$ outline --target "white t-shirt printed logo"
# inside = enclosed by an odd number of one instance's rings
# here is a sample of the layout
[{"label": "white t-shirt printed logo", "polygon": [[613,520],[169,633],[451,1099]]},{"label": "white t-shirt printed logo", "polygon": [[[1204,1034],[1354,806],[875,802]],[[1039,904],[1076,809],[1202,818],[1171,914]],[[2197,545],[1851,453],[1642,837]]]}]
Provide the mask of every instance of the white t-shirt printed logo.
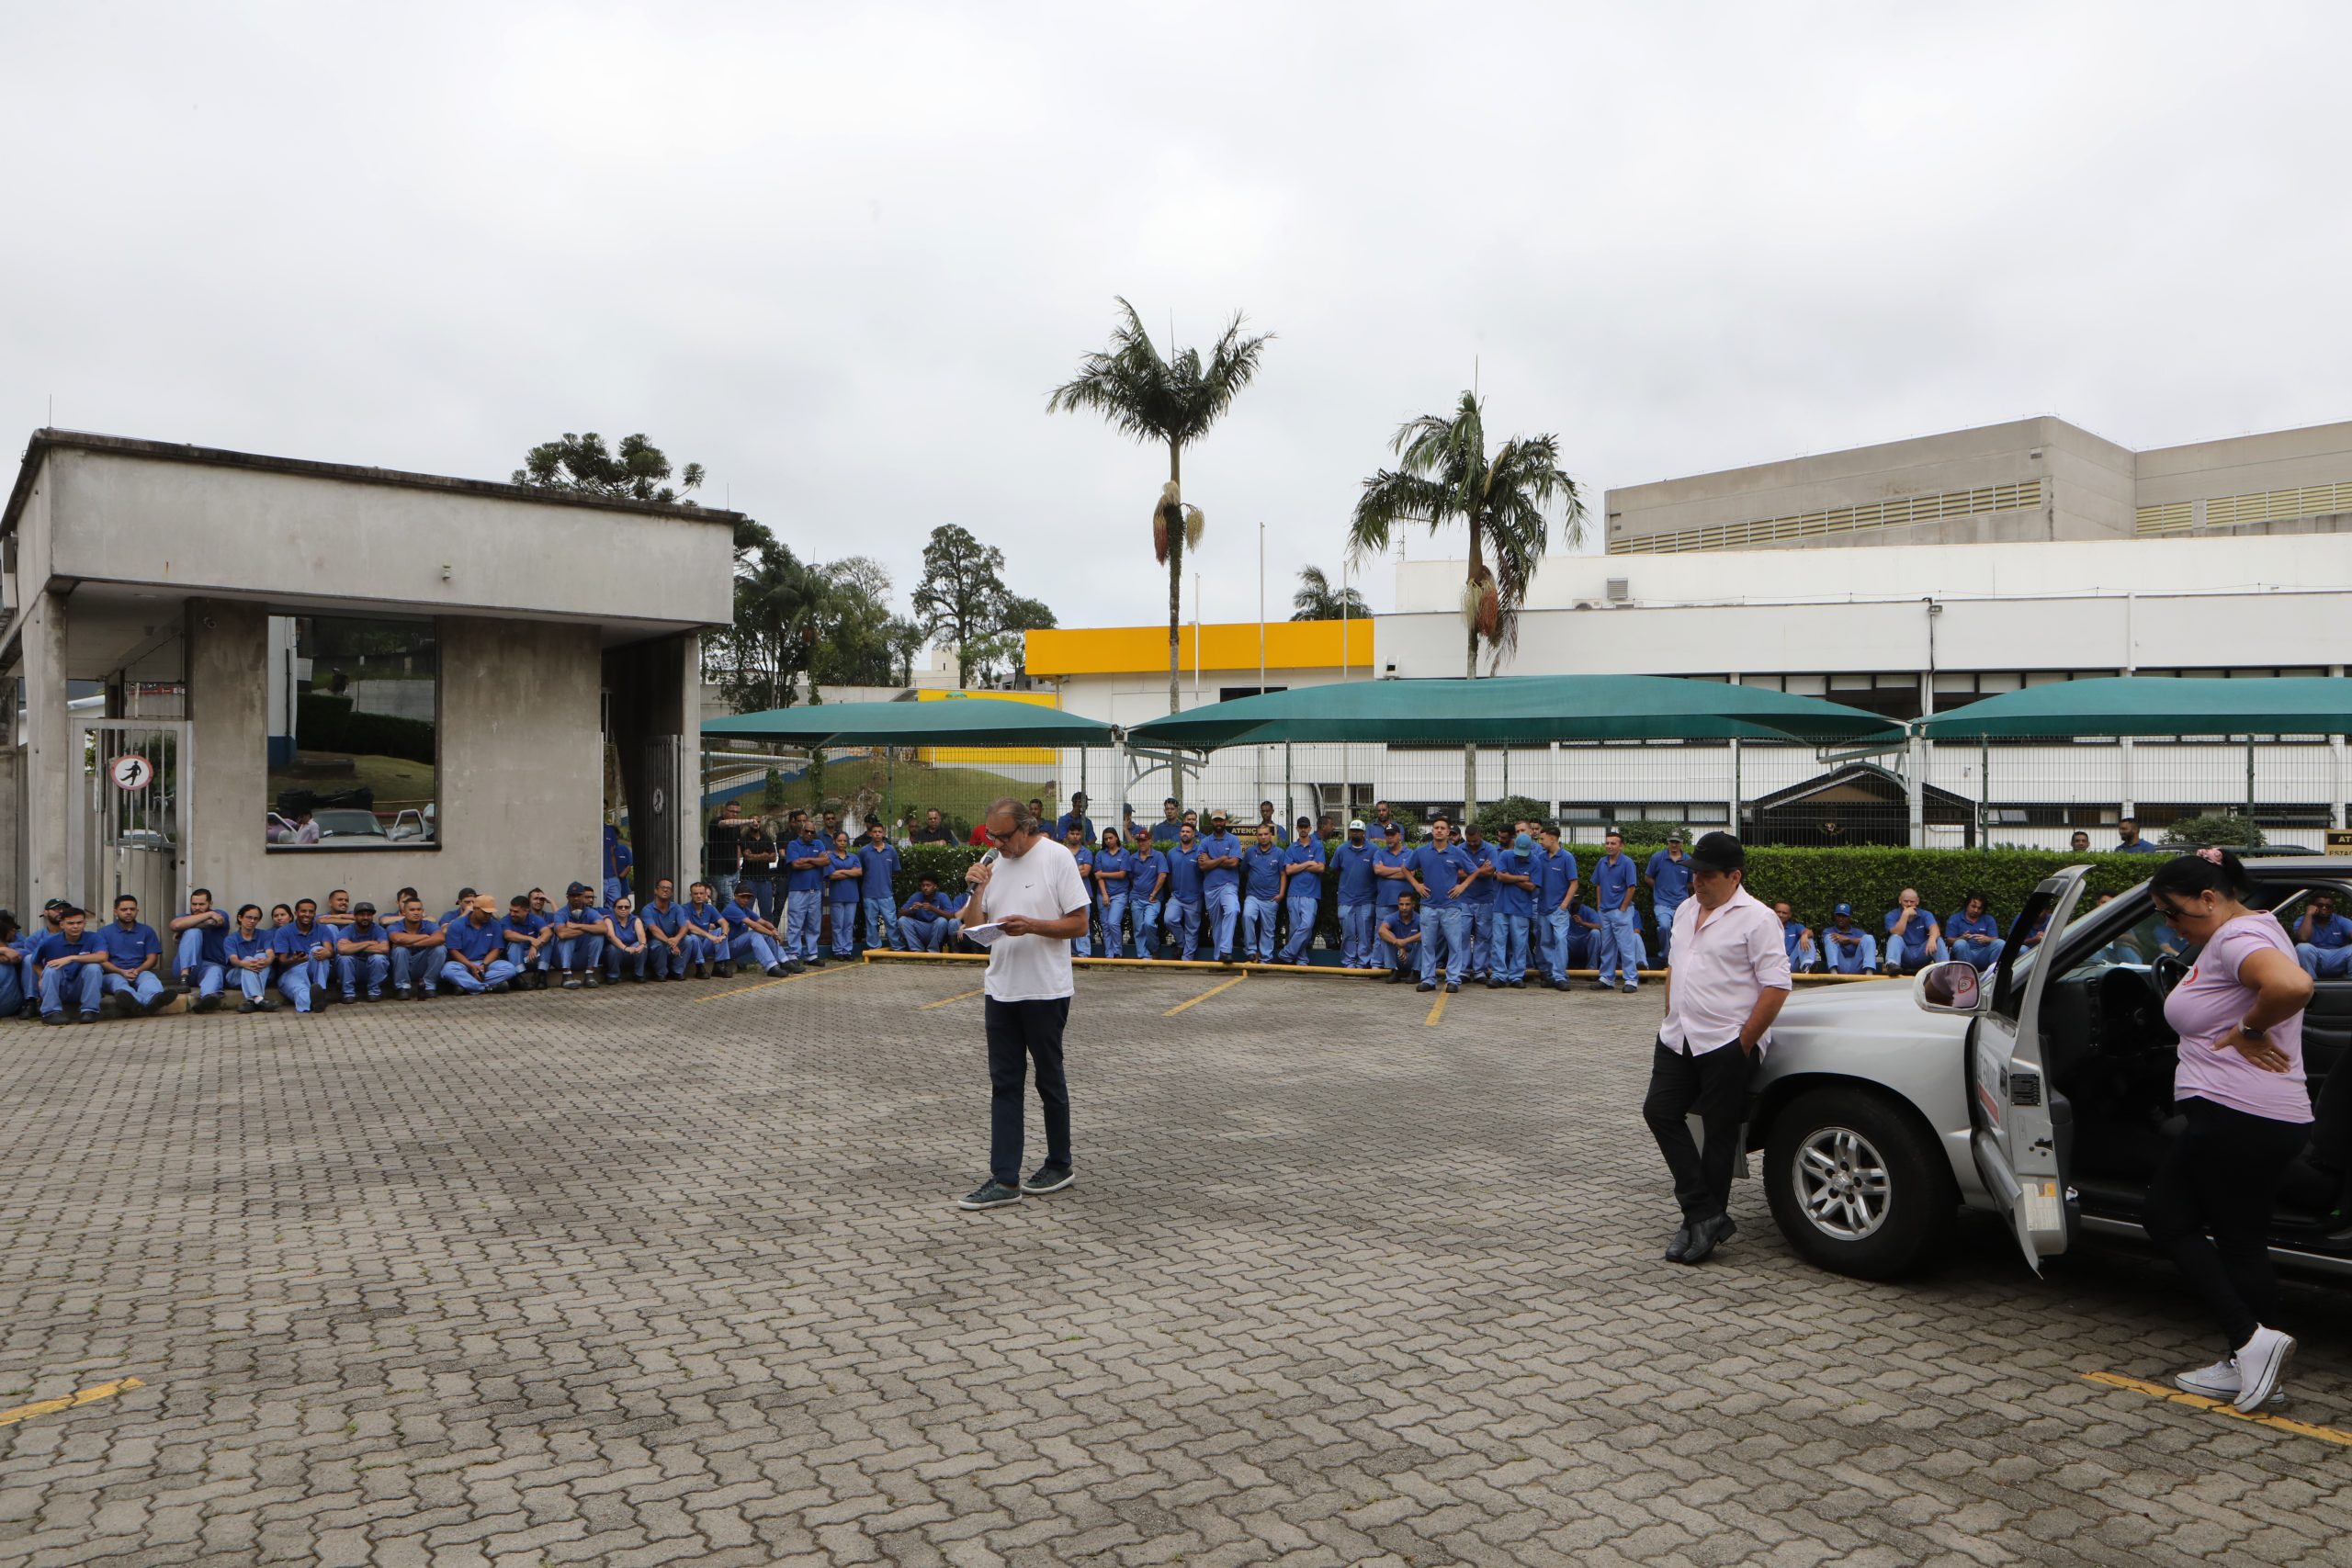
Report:
[{"label": "white t-shirt printed logo", "polygon": [[[1035,920],[1057,920],[1086,908],[1090,901],[1073,856],[1065,845],[1039,839],[1021,856],[999,855],[979,897],[986,920],[1000,921],[1015,915]],[[999,1002],[1048,999],[1074,995],[1074,978],[1069,939],[1030,936],[1001,936],[989,948],[985,987],[987,997]]]}]

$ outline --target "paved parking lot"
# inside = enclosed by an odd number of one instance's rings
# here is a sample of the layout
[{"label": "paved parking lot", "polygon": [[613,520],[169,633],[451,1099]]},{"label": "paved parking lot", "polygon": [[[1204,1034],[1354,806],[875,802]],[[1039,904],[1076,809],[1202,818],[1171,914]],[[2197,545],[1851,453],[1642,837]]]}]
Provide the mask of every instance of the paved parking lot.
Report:
[{"label": "paved parking lot", "polygon": [[[1674,1217],[1636,1111],[1657,998],[1465,990],[1430,1024],[1429,998],[1372,982],[1201,974],[1085,973],[1071,1026],[1080,1185],[1012,1211],[969,1216],[950,1204],[984,1174],[985,1085],[972,967],[872,966],[740,990],[718,982],[265,1018],[163,1019],[67,1030],[0,1028],[9,1162],[0,1209],[0,1407],[139,1380],[142,1385],[0,1426],[0,1562],[437,1563],[2139,1563],[2352,1562],[2352,1450],[2084,1381],[2089,1371],[2153,1379],[2209,1357],[2204,1326],[2162,1267],[2122,1248],[2078,1256],[2038,1283],[1987,1226],[1931,1278],[1880,1286],[1820,1275],[1792,1259],[1748,1182],[1735,1200],[1740,1239],[1701,1269],[1655,1261]],[[2296,1288],[2298,1420],[2352,1427],[2352,1348],[2341,1293]]]}]

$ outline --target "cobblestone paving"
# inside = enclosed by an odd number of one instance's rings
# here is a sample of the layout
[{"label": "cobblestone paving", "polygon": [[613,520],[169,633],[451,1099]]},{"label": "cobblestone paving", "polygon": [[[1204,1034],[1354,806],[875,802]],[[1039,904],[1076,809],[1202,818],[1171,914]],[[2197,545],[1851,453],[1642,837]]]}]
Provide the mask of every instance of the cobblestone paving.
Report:
[{"label": "cobblestone paving", "polygon": [[[1987,1225],[1928,1279],[1871,1286],[1798,1265],[1745,1182],[1737,1242],[1702,1269],[1655,1261],[1673,1218],[1636,1111],[1656,998],[1464,991],[1430,1028],[1428,1000],[1378,984],[1260,976],[1168,1019],[1216,976],[1088,973],[1071,1022],[1080,1185],[1012,1211],[968,1216],[949,1204],[985,1172],[979,1018],[974,970],[875,966],[719,997],[721,982],[331,1011],[322,1019],[164,1019],[66,1030],[0,1028],[9,1160],[0,1211],[0,1406],[136,1376],[144,1388],[0,1428],[0,1562],[696,1563],[2235,1563],[2352,1562],[2352,1451],[2080,1380],[2090,1370],[2155,1378],[2208,1357],[2205,1327],[2164,1269],[2132,1250],[2098,1249],[2035,1282]],[[2297,1286],[2299,1419],[2352,1423],[2352,1350],[2340,1292]]]}]

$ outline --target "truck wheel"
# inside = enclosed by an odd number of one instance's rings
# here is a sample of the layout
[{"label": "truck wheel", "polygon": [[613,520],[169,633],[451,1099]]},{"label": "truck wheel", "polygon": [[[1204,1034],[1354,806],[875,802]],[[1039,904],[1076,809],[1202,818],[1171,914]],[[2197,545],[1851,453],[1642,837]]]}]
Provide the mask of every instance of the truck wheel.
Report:
[{"label": "truck wheel", "polygon": [[1831,1271],[1864,1279],[1888,1279],[1907,1271],[1946,1238],[1955,1221],[1960,1198],[1948,1164],[1928,1131],[1885,1095],[1860,1088],[1824,1088],[1804,1094],[1775,1117],[1767,1149],[1765,1173],[1769,1201],[1776,1222],[1792,1247],[1807,1260]]}]

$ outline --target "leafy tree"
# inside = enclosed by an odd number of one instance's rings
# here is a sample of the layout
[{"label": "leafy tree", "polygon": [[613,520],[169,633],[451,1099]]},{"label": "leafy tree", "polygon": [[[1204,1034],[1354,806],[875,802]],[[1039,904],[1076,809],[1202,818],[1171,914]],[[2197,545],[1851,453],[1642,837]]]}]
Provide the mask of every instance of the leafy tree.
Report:
[{"label": "leafy tree", "polygon": [[953,524],[935,527],[923,551],[923,574],[910,600],[919,623],[933,639],[944,637],[956,655],[959,688],[968,688],[983,641],[999,629],[998,617],[1007,593],[1001,577],[1005,558],[1001,549],[981,544],[968,530]]},{"label": "leafy tree", "polygon": [[817,569],[825,587],[819,613],[819,651],[815,661],[818,681],[838,685],[890,685],[895,665],[891,631],[894,621],[888,604],[892,587],[888,572],[870,558],[855,555]]},{"label": "leafy tree", "polygon": [[1242,316],[1237,312],[1204,362],[1198,348],[1162,357],[1134,309],[1123,297],[1116,301],[1123,318],[1114,327],[1109,347],[1084,356],[1075,378],[1048,394],[1047,411],[1098,412],[1117,430],[1143,444],[1167,446],[1170,476],[1151,511],[1155,556],[1169,569],[1169,712],[1179,711],[1182,567],[1184,549],[1198,547],[1204,525],[1202,511],[1182,500],[1182,460],[1184,448],[1201,439],[1255,376],[1270,334],[1241,336]]},{"label": "leafy tree", "polygon": [[752,524],[756,533],[737,558],[733,625],[726,631],[705,641],[705,678],[716,680],[729,705],[741,713],[790,706],[806,679],[812,701],[817,697],[816,667],[829,588],[821,570],[807,565],[761,525]]},{"label": "leafy tree", "polygon": [[559,440],[533,447],[526,455],[525,467],[513,472],[512,484],[613,499],[669,502],[678,502],[682,491],[693,491],[704,482],[705,471],[699,464],[688,463],[678,476],[678,490],[662,483],[672,478],[673,468],[665,455],[640,433],[623,437],[617,452],[608,451],[602,437],[594,432],[583,434],[566,434]]},{"label": "leafy tree", "polygon": [[1367,619],[1372,614],[1361,592],[1351,586],[1335,590],[1320,567],[1307,566],[1299,570],[1299,588],[1294,592],[1294,621]]},{"label": "leafy tree", "polygon": [[912,685],[914,678],[912,667],[915,659],[927,644],[928,639],[922,626],[910,618],[893,615],[888,624],[887,641],[897,671],[896,684]]},{"label": "leafy tree", "polygon": [[[1399,525],[1419,524],[1435,532],[1457,521],[1467,525],[1469,544],[1463,611],[1465,632],[1465,675],[1476,679],[1481,640],[1490,647],[1490,674],[1515,650],[1519,615],[1528,585],[1548,545],[1550,511],[1562,513],[1564,545],[1572,549],[1582,542],[1586,512],[1576,481],[1559,468],[1556,436],[1514,437],[1488,455],[1481,404],[1474,392],[1464,391],[1453,417],[1424,415],[1401,426],[1391,443],[1401,462],[1396,470],[1378,470],[1365,479],[1351,520],[1349,555],[1354,562],[1385,550]],[[1476,747],[1464,747],[1464,815],[1476,809]]]},{"label": "leafy tree", "polygon": [[1029,630],[1053,628],[1057,623],[1054,613],[1043,602],[1023,596],[1008,594],[998,607],[996,630],[979,643],[975,670],[986,685],[1001,686],[1025,672],[1025,638],[1023,634]]},{"label": "leafy tree", "polygon": [[2221,811],[2177,820],[2166,829],[2160,841],[2165,847],[2188,849],[2220,846],[2234,849],[2263,847],[2267,841],[2264,832],[2251,818],[2239,812]]}]

